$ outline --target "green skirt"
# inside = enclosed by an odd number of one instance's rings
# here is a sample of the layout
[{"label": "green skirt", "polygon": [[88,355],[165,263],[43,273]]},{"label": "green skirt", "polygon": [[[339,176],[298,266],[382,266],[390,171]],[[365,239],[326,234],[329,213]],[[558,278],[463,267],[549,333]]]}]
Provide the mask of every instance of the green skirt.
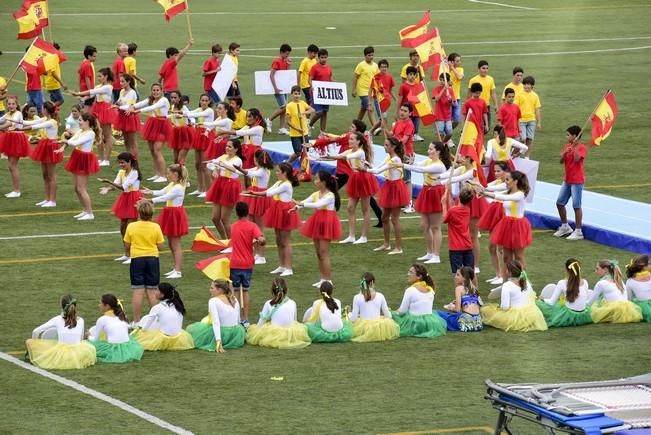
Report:
[{"label": "green skirt", "polygon": [[634,299],[633,302],[634,303],[639,306],[642,311],[643,319],[646,322],[650,322],[651,324],[651,300],[642,301],[640,300]]},{"label": "green skirt", "polygon": [[142,345],[139,344],[133,336],[129,336],[129,341],[127,342],[114,344],[103,340],[97,341],[91,341],[90,343],[94,345],[96,350],[97,361],[104,363],[123,363],[141,360],[144,353],[144,349]]},{"label": "green skirt", "polygon": [[558,303],[551,305],[537,299],[536,303],[541,312],[542,312],[548,327],[560,327],[579,326],[593,323],[590,307],[586,307],[583,311],[579,312],[570,309],[563,304]]},{"label": "green skirt", "polygon": [[419,315],[413,315],[409,313],[400,314],[394,311],[392,314],[393,320],[400,326],[400,337],[408,337],[431,338],[445,335],[447,330],[447,322],[435,312],[431,314]]},{"label": "green skirt", "polygon": [[[190,325],[186,328],[187,332],[192,336],[196,348],[202,350],[214,352],[216,349],[216,342],[212,326],[213,325],[201,322],[197,322]],[[229,327],[220,327],[222,346],[225,349],[241,348],[244,344],[246,336],[246,329],[240,324]]]},{"label": "green skirt", "polygon": [[328,332],[321,328],[320,322],[312,323],[306,325],[308,334],[312,342],[317,343],[323,343],[346,342],[351,341],[353,334],[353,328],[350,321],[344,321],[343,326],[339,331],[333,332]]}]

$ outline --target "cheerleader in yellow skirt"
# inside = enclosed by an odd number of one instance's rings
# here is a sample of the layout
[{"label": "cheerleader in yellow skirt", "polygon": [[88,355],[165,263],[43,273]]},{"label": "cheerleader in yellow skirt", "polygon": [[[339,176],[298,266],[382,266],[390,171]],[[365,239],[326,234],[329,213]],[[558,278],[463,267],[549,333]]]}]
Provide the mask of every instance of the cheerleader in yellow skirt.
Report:
[{"label": "cheerleader in yellow skirt", "polygon": [[170,350],[174,351],[181,350],[188,350],[194,348],[194,343],[191,335],[183,329],[183,317],[186,311],[183,303],[178,292],[174,286],[168,283],[160,283],[158,289],[156,297],[160,302],[151,309],[148,316],[142,319],[140,323],[140,327],[131,334],[147,351]]},{"label": "cheerleader in yellow skirt", "polygon": [[484,324],[507,331],[519,331],[523,332],[547,330],[547,325],[542,313],[535,303],[535,293],[530,289],[525,271],[517,260],[512,260],[505,265],[511,277],[502,285],[500,305],[490,304],[482,307],[480,311]]},{"label": "cheerleader in yellow skirt", "polygon": [[369,272],[365,272],[362,276],[360,283],[360,293],[354,296],[352,312],[349,317],[350,321],[353,322],[353,337],[352,341],[359,342],[365,342],[384,341],[396,339],[400,336],[400,326],[393,320],[385,298],[383,294],[375,290],[375,278],[373,274]]},{"label": "cheerleader in yellow skirt", "polygon": [[600,278],[599,282],[595,285],[593,293],[587,303],[592,308],[592,318],[594,323],[633,323],[642,321],[642,311],[640,307],[628,300],[624,287],[621,270],[619,268],[617,260],[606,260],[598,261],[595,268],[595,272]]},{"label": "cheerleader in yellow skirt", "polygon": [[[85,368],[95,364],[96,360],[95,348],[87,341],[83,340],[84,332],[84,320],[76,315],[76,307],[77,301],[68,293],[61,298],[62,313],[54,317],[34,330],[32,334],[33,338],[26,341],[27,353],[32,364],[45,369],[76,369]],[[57,339],[43,339],[39,338],[45,331],[56,331]]]},{"label": "cheerleader in yellow skirt", "polygon": [[272,299],[265,302],[258,323],[248,328],[246,340],[249,344],[282,349],[297,349],[307,347],[311,343],[308,335],[306,326],[296,321],[297,315],[296,303],[287,296],[287,285],[283,278],[276,278],[273,282],[271,287]]},{"label": "cheerleader in yellow skirt", "polygon": [[626,282],[626,289],[630,300],[641,308],[643,316],[644,322],[651,322],[651,271],[649,267],[649,255],[637,255],[626,268],[628,280]]}]

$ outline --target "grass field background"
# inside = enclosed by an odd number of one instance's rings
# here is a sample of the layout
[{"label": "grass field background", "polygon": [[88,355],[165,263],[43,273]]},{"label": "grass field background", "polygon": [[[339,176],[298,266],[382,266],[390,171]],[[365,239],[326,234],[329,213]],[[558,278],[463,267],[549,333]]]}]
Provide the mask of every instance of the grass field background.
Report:
[{"label": "grass field background", "polygon": [[[391,343],[315,345],[294,353],[249,347],[219,355],[197,352],[146,354],[140,363],[120,366],[101,365],[61,374],[196,433],[357,433],[419,431],[493,424],[496,414],[483,398],[485,378],[508,383],[594,380],[636,375],[649,371],[649,324],[630,325],[597,325],[525,334],[486,330],[478,334],[451,334],[434,340],[400,339]],[[488,59],[499,90],[510,80],[512,66],[519,65],[536,78],[536,89],[542,100],[543,130],[537,132],[533,157],[541,162],[540,180],[559,183],[563,173],[557,159],[567,125],[582,124],[606,88],[613,88],[621,111],[613,132],[601,148],[591,150],[586,163],[587,189],[646,202],[650,200],[645,144],[648,137],[646,78],[651,62],[649,58],[651,5],[643,1],[533,1],[508,3],[531,10],[460,1],[351,3],[342,1],[289,3],[277,0],[228,3],[193,0],[191,6],[195,46],[179,66],[182,90],[190,95],[194,106],[201,89],[200,69],[212,43],[241,43],[240,76],[246,108],[257,107],[269,114],[276,106],[272,98],[253,96],[253,71],[267,69],[281,42],[291,43],[296,68],[310,42],[329,49],[335,80],[348,82],[366,44],[376,46],[376,60],[387,57],[396,80],[408,53],[398,45],[397,30],[416,21],[428,8],[449,52],[460,52],[469,79],[479,58]],[[122,252],[117,233],[9,240],[5,237],[117,231],[119,223],[108,213],[114,196],[98,196],[99,183],[90,182],[96,221],[81,223],[70,218],[78,209],[68,174],[60,168],[58,208],[43,212],[32,205],[41,199],[40,169],[28,161],[21,162],[24,195],[20,200],[0,200],[0,307],[0,351],[19,351],[34,327],[57,313],[60,294],[73,292],[88,326],[97,319],[96,299],[108,291],[130,300],[128,268],[110,261]],[[83,45],[94,44],[101,51],[95,68],[113,63],[115,42],[138,42],[138,73],[151,84],[169,46],[182,47],[188,37],[182,15],[166,25],[159,6],[149,1],[80,2],[51,0],[53,35],[70,59],[62,65],[64,80],[73,88]],[[118,409],[6,363],[1,363],[0,392],[4,409],[0,433],[158,433],[159,428]],[[362,271],[373,271],[392,308],[400,303],[407,268],[424,250],[417,218],[403,218],[405,254],[398,259],[370,252],[381,239],[381,230],[373,229],[369,246],[332,246],[336,296],[350,304]],[[537,231],[527,255],[530,275],[536,289],[562,278],[562,262],[571,255],[582,259],[586,278],[594,285],[593,263],[598,259],[615,257],[625,263],[633,254],[584,241],[573,243],[553,238],[550,231]],[[301,313],[317,296],[310,284],[319,278],[311,241],[295,234],[294,275],[287,281]],[[208,280],[191,265],[205,256],[186,252],[183,279],[177,284],[188,309],[186,324],[201,319],[207,310]],[[26,44],[13,38],[15,26],[9,14],[19,8],[19,0],[1,3],[0,76],[9,76]],[[276,257],[273,243],[267,252],[268,264],[257,268],[253,279],[252,314],[266,301]],[[429,268],[437,282],[437,308],[451,300],[452,290],[446,253],[441,265]],[[345,131],[358,108],[354,105],[330,110],[329,131]],[[190,226],[210,225],[210,208],[193,199],[188,199]],[[489,278],[490,266],[486,246],[482,246],[481,279]],[[314,188],[305,184],[296,191],[298,199],[307,196]],[[0,170],[0,185],[8,191],[9,175]],[[150,175],[150,158],[142,151],[145,176]],[[168,252],[162,255],[162,270],[172,268]],[[532,426],[518,426],[519,434],[538,433]],[[114,176],[115,163],[100,176]],[[432,129],[421,132],[429,141],[435,136]],[[273,133],[264,140],[285,140]],[[192,237],[185,238],[184,247],[189,250]],[[11,91],[23,94],[17,85]]]}]

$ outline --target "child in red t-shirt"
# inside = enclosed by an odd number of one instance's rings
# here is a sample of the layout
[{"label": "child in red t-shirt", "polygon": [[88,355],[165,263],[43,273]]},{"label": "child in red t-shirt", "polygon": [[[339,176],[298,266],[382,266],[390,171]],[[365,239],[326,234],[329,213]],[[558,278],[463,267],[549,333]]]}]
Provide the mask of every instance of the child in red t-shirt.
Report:
[{"label": "child in red t-shirt", "polygon": [[379,134],[382,130],[381,126],[382,120],[388,118],[388,110],[391,105],[391,100],[397,101],[397,99],[393,92],[393,88],[395,87],[395,82],[389,70],[389,62],[385,59],[381,59],[378,63],[380,71],[373,79],[372,84],[369,90],[369,97],[373,97],[378,118],[377,122],[370,128],[373,135]]},{"label": "child in red t-shirt", "polygon": [[211,56],[207,59],[205,61],[202,68],[202,75],[204,79],[203,86],[204,91],[209,97],[213,104],[220,102],[220,98],[212,87],[212,84],[220,68],[219,56],[222,52],[222,48],[220,44],[214,44],[211,49]]},{"label": "child in red t-shirt", "polygon": [[274,90],[274,95],[278,108],[272,113],[270,117],[265,119],[265,121],[267,132],[272,133],[272,121],[278,116],[280,123],[278,134],[289,135],[290,131],[286,127],[286,108],[288,101],[288,94],[282,92],[277,86],[275,78],[277,71],[288,70],[291,63],[291,58],[289,57],[292,49],[290,45],[285,43],[280,46],[279,52],[279,56],[272,61],[270,75],[270,80]]},{"label": "child in red t-shirt", "polygon": [[452,134],[452,106],[456,101],[456,97],[453,90],[450,85],[451,76],[447,73],[442,73],[439,77],[440,85],[433,90],[432,99],[435,103],[434,114],[436,119],[435,123],[438,133],[438,140],[446,144],[451,138]]},{"label": "child in red t-shirt", "polygon": [[[412,66],[406,68],[407,80],[399,87],[398,94],[400,98],[400,105],[397,109],[395,118],[398,119],[400,107],[406,103],[411,104],[410,99],[410,95],[417,95],[415,89],[418,84],[416,80],[418,76],[418,69]],[[410,118],[414,126],[414,141],[421,142],[424,140],[418,133],[419,129],[420,119],[416,114],[412,114]]]},{"label": "child in red t-shirt", "polygon": [[[556,203],[557,208],[561,224],[559,228],[553,235],[556,237],[562,237],[569,234],[567,240],[580,240],[584,238],[582,231],[582,193],[585,181],[584,167],[584,163],[587,152],[585,145],[579,142],[581,134],[581,127],[574,125],[567,128],[566,133],[567,142],[560,155],[560,164],[564,164],[565,172],[564,179]],[[567,220],[567,213],[565,207],[571,197],[572,199],[576,226],[575,231],[570,227]]]},{"label": "child in red t-shirt", "polygon": [[465,119],[469,109],[472,109],[471,121],[475,122],[475,125],[482,126],[480,133],[484,134],[488,132],[488,107],[483,99],[480,98],[483,87],[480,83],[473,83],[470,88],[470,97],[464,103],[462,109],[462,113]]},{"label": "child in red t-shirt", "polygon": [[170,47],[166,49],[166,54],[167,60],[164,62],[159,71],[159,76],[158,83],[162,84],[165,97],[169,100],[171,92],[178,90],[178,76],[177,65],[187,53],[195,41],[191,38],[185,47],[180,51],[174,47]]},{"label": "child in red t-shirt", "polygon": [[[327,49],[322,48],[318,50],[318,62],[312,66],[308,74],[309,78],[310,90],[311,88],[313,92],[312,81],[325,81],[329,82],[333,80],[333,75],[331,67],[327,62],[329,54]],[[320,131],[325,132],[327,128],[327,117],[329,109],[329,105],[313,104],[315,112],[312,115],[309,124],[310,128],[315,124],[317,120],[320,120]],[[310,101],[314,101],[312,97]]]},{"label": "child in red t-shirt", "polygon": [[500,108],[497,115],[498,120],[505,129],[506,136],[510,138],[519,139],[520,135],[519,126],[519,119],[521,116],[519,105],[514,104],[515,96],[515,92],[512,88],[508,87],[505,90],[505,101]]},{"label": "child in red t-shirt", "polygon": [[444,223],[448,223],[448,239],[449,259],[453,276],[463,266],[474,268],[473,244],[470,235],[470,210],[469,205],[475,195],[471,188],[462,188],[459,195],[459,205],[448,208],[452,202],[444,201],[443,205]]},{"label": "child in red t-shirt", "polygon": [[[412,106],[406,102],[400,105],[398,113],[398,119],[394,124],[391,131],[385,131],[386,138],[394,137],[400,141],[404,147],[404,163],[411,164],[415,161],[415,153],[413,144],[415,132],[414,126],[410,118],[412,111]],[[406,184],[411,199],[408,206],[402,210],[406,213],[414,213],[412,194],[411,175],[411,170],[403,169],[403,179]]]}]

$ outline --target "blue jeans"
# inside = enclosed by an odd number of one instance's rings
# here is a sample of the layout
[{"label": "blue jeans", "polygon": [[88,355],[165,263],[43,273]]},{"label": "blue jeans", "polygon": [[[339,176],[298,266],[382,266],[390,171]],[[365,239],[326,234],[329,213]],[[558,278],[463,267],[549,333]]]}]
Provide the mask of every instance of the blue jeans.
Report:
[{"label": "blue jeans", "polygon": [[55,104],[62,104],[64,101],[64,96],[61,88],[57,89],[48,91],[49,95],[50,101]]},{"label": "blue jeans", "polygon": [[214,90],[215,89],[209,89],[211,90],[206,90],[205,92],[209,97],[212,103],[215,104],[219,103],[221,101],[218,95]]},{"label": "blue jeans", "polygon": [[582,193],[584,184],[570,184],[563,182],[560,189],[556,203],[556,204],[560,206],[564,206],[569,202],[570,196],[572,199],[572,205],[574,209],[581,209],[582,203]]},{"label": "blue jeans", "polygon": [[252,274],[252,269],[230,269],[230,277],[232,284],[234,290],[238,291],[241,284],[243,291],[248,291]]},{"label": "blue jeans", "polygon": [[42,90],[27,90],[27,104],[33,104],[37,109],[38,114],[41,115],[44,102],[44,96]]}]

